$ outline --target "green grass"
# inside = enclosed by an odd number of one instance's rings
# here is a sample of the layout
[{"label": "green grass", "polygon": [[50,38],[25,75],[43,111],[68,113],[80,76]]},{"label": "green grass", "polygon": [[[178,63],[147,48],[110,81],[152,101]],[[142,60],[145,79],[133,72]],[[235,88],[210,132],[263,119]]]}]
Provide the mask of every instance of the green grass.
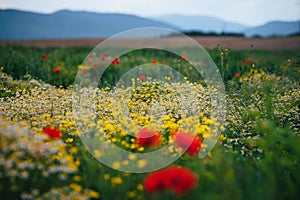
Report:
[{"label": "green grass", "polygon": [[[91,50],[91,48],[31,48],[16,46],[0,46],[0,66],[4,67],[4,72],[17,79],[27,79],[23,76],[29,75],[33,78],[38,80],[40,79],[53,85],[67,87],[73,84],[78,70],[77,66],[81,65]],[[295,50],[285,51],[248,50],[246,51],[229,50],[220,47],[216,49],[208,50],[209,54],[218,67],[225,82],[234,78],[237,71],[242,74],[253,68],[260,68],[267,72],[274,73],[280,76],[285,76],[295,80],[299,80],[300,52]],[[120,76],[123,72],[135,66],[137,66],[146,62],[151,63],[154,59],[159,62],[181,70],[188,68],[189,64],[186,62],[178,62],[181,58],[165,51],[159,51],[147,49],[128,53],[120,58],[121,64],[116,66],[111,65],[107,70],[102,80],[110,85],[114,83]],[[63,70],[59,73],[54,73],[53,70],[58,67]],[[41,57],[43,55],[48,56],[44,61]],[[253,62],[245,63],[250,57]],[[187,70],[186,74],[194,74]]]}]

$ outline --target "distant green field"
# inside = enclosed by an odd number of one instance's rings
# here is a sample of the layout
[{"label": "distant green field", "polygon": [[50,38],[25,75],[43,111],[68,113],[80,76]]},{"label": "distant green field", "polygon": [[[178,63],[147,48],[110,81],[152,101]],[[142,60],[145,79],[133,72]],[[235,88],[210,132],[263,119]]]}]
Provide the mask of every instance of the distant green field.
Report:
[{"label": "distant green field", "polygon": [[[33,78],[42,80],[53,85],[66,87],[73,84],[76,75],[78,70],[78,66],[82,64],[84,60],[92,49],[90,48],[33,48],[13,46],[0,46],[0,66],[4,67],[4,71],[16,78],[24,79],[24,75],[29,75]],[[262,69],[267,72],[274,73],[281,76],[286,76],[296,80],[299,76],[300,51],[295,50],[276,51],[260,50],[234,50],[223,48],[216,49],[208,50],[209,54],[220,70],[223,78],[225,82],[234,78],[236,73],[242,74],[250,70],[251,68]],[[111,84],[115,81],[124,70],[146,63],[151,63],[155,60],[159,63],[175,67],[187,68],[190,66],[188,62],[180,62],[181,58],[166,52],[160,51],[151,50],[146,50],[128,53],[120,58],[120,64],[110,66],[107,70],[106,75],[102,80]],[[62,68],[58,74],[52,71],[57,68]],[[45,59],[41,58],[44,54]]]}]

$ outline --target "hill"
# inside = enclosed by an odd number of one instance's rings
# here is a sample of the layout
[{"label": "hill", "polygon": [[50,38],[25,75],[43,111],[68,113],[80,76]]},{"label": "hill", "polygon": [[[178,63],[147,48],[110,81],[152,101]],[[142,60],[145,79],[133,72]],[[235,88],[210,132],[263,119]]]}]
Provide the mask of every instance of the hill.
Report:
[{"label": "hill", "polygon": [[[144,27],[159,27],[177,30],[177,27],[161,22],[132,15],[112,13],[99,13],[80,11],[74,11],[64,10],[49,14],[44,14],[14,10],[0,10],[0,25],[1,29],[0,34],[0,40],[32,39],[53,39],[76,38],[102,38],[109,37],[117,33],[130,29]],[[157,32],[149,32],[143,35],[138,35],[141,37],[149,37],[158,36],[162,34]]]},{"label": "hill", "polygon": [[272,36],[285,36],[293,34],[300,32],[300,21],[290,21],[292,22],[284,21],[272,21],[262,25],[258,26],[247,26],[242,24],[226,21],[218,18],[199,15],[192,16],[178,15],[166,15],[153,18],[154,19],[180,27],[182,31],[193,31],[212,32],[219,33],[223,32],[232,33],[239,33],[243,34],[248,37],[257,36],[267,37]]},{"label": "hill", "polygon": [[207,32],[212,32],[212,31],[217,33],[224,32],[241,32],[250,27],[237,23],[230,22],[214,17],[199,15],[192,16],[178,15],[163,15],[165,16],[161,16],[154,18],[152,19],[154,19],[171,24],[180,28],[185,31],[196,30]]},{"label": "hill", "polygon": [[253,36],[257,35],[265,37],[268,36],[284,36],[300,32],[300,21],[287,22],[279,21],[273,21],[271,22],[270,22],[260,26],[249,28],[243,31],[246,36]]}]

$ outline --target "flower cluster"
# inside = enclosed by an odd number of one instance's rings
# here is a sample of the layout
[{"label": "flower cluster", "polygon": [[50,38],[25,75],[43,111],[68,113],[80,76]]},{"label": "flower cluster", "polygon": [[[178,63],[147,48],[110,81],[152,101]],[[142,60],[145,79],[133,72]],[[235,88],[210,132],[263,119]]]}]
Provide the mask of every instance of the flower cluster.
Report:
[{"label": "flower cluster", "polygon": [[[54,139],[49,140],[43,132],[34,133],[23,123],[12,123],[1,118],[0,123],[0,133],[1,137],[0,144],[2,148],[0,155],[3,160],[0,164],[1,170],[1,179],[0,183],[1,189],[6,189],[6,198],[21,198],[13,195],[20,193],[22,198],[35,198],[50,199],[49,194],[54,192],[55,188],[50,188],[54,185],[48,182],[48,187],[44,187],[43,183],[51,177],[54,182],[57,181],[66,182],[71,177],[76,175],[80,161],[73,157],[67,150],[67,145],[55,134],[60,133],[58,130],[48,128],[43,131]],[[73,182],[70,186],[65,186],[65,189],[60,188],[56,188],[56,190],[60,191],[61,199],[66,199],[66,195],[73,193],[78,197],[85,199],[99,195],[97,192],[87,189],[83,190],[72,187]],[[27,185],[28,181],[30,181],[32,185]],[[78,150],[72,149],[73,152]],[[39,179],[35,179],[37,175]]]},{"label": "flower cluster", "polygon": [[[239,151],[243,156],[261,158],[263,154],[263,150],[254,145],[246,144],[251,140],[258,140],[262,135],[257,129],[257,122],[271,118],[283,127],[289,127],[296,132],[299,132],[300,128],[299,123],[299,108],[297,100],[300,96],[300,91],[297,84],[286,78],[267,73],[261,69],[252,69],[248,72],[243,74],[240,78],[241,90],[234,89],[228,93],[227,98],[228,113],[227,118],[227,137],[224,141],[226,147]],[[228,84],[234,84],[232,81]],[[232,85],[231,88],[235,88]]]},{"label": "flower cluster", "polygon": [[[87,112],[78,119],[71,114],[74,107],[74,93],[71,88],[58,88],[41,82],[31,85],[26,89],[17,89],[15,95],[7,98],[1,98],[0,113],[6,125],[10,122],[17,123],[23,121],[30,130],[32,137],[40,138],[38,143],[35,139],[24,140],[24,136],[16,136],[19,142],[23,142],[33,149],[29,154],[46,162],[49,169],[43,166],[45,179],[53,174],[70,184],[65,188],[54,187],[39,192],[44,198],[64,191],[71,195],[79,193],[83,195],[97,196],[92,192],[88,192],[80,182],[84,178],[76,174],[80,168],[81,163],[86,162],[83,158],[77,156],[78,153],[82,153],[77,145],[80,134],[86,134],[85,130],[81,130],[81,123],[88,124],[88,127],[96,127],[95,131],[89,133],[101,140],[105,136],[112,142],[124,149],[136,152],[146,152],[174,142],[176,148],[183,149],[191,156],[196,156],[202,145],[202,141],[213,133],[209,126],[215,121],[208,118],[209,109],[208,92],[200,85],[189,83],[182,83],[174,85],[149,79],[141,80],[137,77],[134,87],[124,89],[119,88],[114,97],[109,88],[97,89],[86,88],[82,96],[92,94],[96,95],[92,102],[81,102],[82,109],[90,109],[94,106],[97,120],[89,120],[91,115]],[[199,109],[184,115],[180,113],[178,102],[182,101],[183,108],[188,109],[189,105],[177,96],[176,91],[182,92],[188,98],[194,98],[195,102],[199,99]],[[108,177],[106,174],[105,178],[114,188],[123,185],[126,177],[114,176]],[[113,164],[114,169],[127,165],[136,158],[131,156]],[[173,185],[172,187],[176,194],[186,193],[189,189]],[[23,192],[23,196],[36,196],[34,188]],[[125,118],[119,111],[125,108],[120,103],[126,104],[129,111]],[[144,168],[149,164],[144,160],[138,160],[137,164],[139,168]],[[98,158],[106,153],[97,149],[93,149],[94,156]],[[31,172],[19,172],[25,177],[32,177]],[[6,155],[7,163],[10,158],[18,163],[17,158]],[[131,196],[138,196],[139,190],[127,194]],[[74,176],[75,183],[69,181],[69,176]],[[18,152],[15,144],[10,152]],[[187,91],[185,87],[193,85],[192,90]],[[28,159],[21,153],[20,160]],[[183,131],[183,124],[188,131]],[[177,149],[169,149],[168,151],[173,152]],[[8,166],[6,170],[14,170]],[[184,175],[181,179],[185,182]],[[198,124],[197,128],[193,124]],[[34,164],[39,163],[34,160]]]}]

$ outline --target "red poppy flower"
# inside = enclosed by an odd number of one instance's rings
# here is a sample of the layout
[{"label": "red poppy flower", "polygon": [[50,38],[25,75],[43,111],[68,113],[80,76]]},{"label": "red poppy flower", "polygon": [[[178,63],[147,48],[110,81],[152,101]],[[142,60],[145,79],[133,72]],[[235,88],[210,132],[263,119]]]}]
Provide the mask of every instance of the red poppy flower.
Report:
[{"label": "red poppy flower", "polygon": [[143,182],[143,185],[146,192],[151,193],[162,191],[166,190],[171,189],[172,184],[169,182],[171,181],[166,179],[169,178],[170,174],[170,173],[168,169],[163,169],[165,170],[161,170],[148,174],[145,178]]},{"label": "red poppy flower", "polygon": [[248,58],[246,62],[244,63],[247,64],[253,63],[252,62],[252,58]]},{"label": "red poppy flower", "polygon": [[179,147],[184,148],[182,149],[187,149],[187,153],[191,156],[196,156],[200,150],[201,149],[202,141],[199,137],[189,133],[186,133],[182,131],[179,131],[175,133],[175,139],[174,141],[176,146]]},{"label": "red poppy flower", "polygon": [[43,54],[41,57],[42,60],[46,60],[47,59],[47,55]]},{"label": "red poppy flower", "polygon": [[157,60],[153,60],[152,63],[153,64],[158,64],[158,61]]},{"label": "red poppy flower", "polygon": [[185,61],[187,61],[187,58],[184,56],[182,56],[182,60]]},{"label": "red poppy flower", "polygon": [[238,72],[236,72],[235,75],[235,77],[240,77],[240,73]]},{"label": "red poppy flower", "polygon": [[102,54],[104,57],[108,56],[108,53],[107,52],[103,52]]},{"label": "red poppy flower", "polygon": [[113,58],[111,63],[115,65],[121,64],[120,63],[120,61],[118,57],[114,57],[116,58]]},{"label": "red poppy flower", "polygon": [[85,74],[86,74],[88,70],[85,68],[83,70],[82,68],[82,73]]},{"label": "red poppy flower", "polygon": [[199,61],[199,65],[202,66],[206,65],[205,64],[203,61]]},{"label": "red poppy flower", "polygon": [[139,76],[139,80],[141,81],[145,81],[146,79],[146,77],[144,76]]},{"label": "red poppy flower", "polygon": [[105,61],[105,57],[104,56],[100,56],[98,59],[101,61]]},{"label": "red poppy flower", "polygon": [[62,68],[58,67],[54,69],[53,72],[57,73],[61,71],[61,69]]},{"label": "red poppy flower", "polygon": [[99,65],[96,63],[93,64],[94,68],[97,68]]},{"label": "red poppy flower", "polygon": [[44,128],[43,132],[49,136],[50,138],[55,139],[60,139],[62,136],[61,132],[57,129],[52,127],[47,127],[45,128]]},{"label": "red poppy flower", "polygon": [[149,129],[143,128],[137,133],[136,140],[137,145],[147,147],[154,147],[159,145],[160,141],[160,134],[154,131]]},{"label": "red poppy flower", "polygon": [[173,190],[175,194],[180,196],[185,194],[193,188],[194,188],[197,182],[197,177],[191,170],[177,166],[171,166],[171,167],[151,173],[147,176],[146,177],[143,183],[145,191],[149,193],[159,192],[160,191]]},{"label": "red poppy flower", "polygon": [[94,54],[89,54],[88,57],[90,58],[94,58]]}]

